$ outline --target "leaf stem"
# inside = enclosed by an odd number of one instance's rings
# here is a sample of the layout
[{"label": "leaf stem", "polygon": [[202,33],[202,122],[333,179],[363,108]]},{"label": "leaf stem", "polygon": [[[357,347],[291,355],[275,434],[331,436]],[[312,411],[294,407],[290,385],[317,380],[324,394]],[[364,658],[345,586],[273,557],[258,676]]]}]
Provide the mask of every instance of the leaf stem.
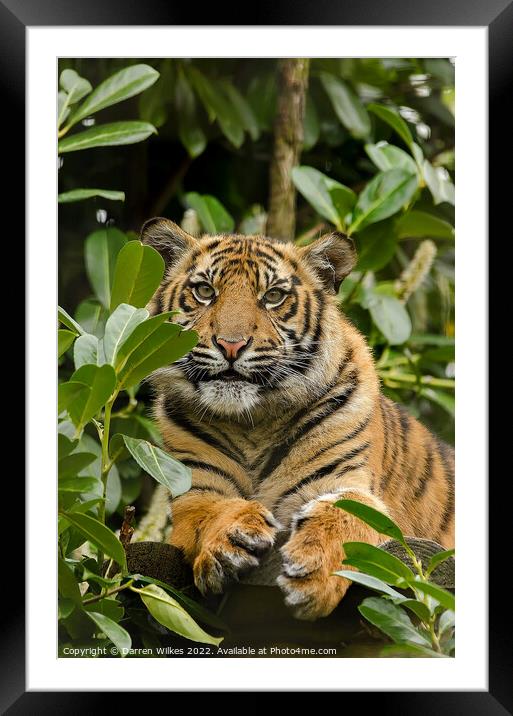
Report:
[{"label": "leaf stem", "polygon": [[118,587],[108,590],[101,594],[97,595],[82,602],[83,605],[94,603],[102,600],[103,599],[113,595],[127,588],[131,587],[134,581],[134,579],[129,580],[129,581]]}]

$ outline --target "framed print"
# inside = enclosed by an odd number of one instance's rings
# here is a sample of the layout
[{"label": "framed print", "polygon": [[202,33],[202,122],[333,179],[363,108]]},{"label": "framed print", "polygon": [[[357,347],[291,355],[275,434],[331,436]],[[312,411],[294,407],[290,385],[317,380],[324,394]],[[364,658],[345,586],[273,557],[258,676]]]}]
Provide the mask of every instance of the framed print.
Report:
[{"label": "framed print", "polygon": [[[7,607],[4,706],[9,713],[69,704],[76,691],[341,691],[426,713],[461,707],[470,713],[504,713],[513,706],[507,688],[507,644],[499,617],[505,611],[499,589],[489,590],[489,557],[501,538],[501,521],[486,519],[500,497],[488,475],[487,414],[487,222],[503,214],[505,186],[494,171],[487,185],[487,96],[491,110],[491,160],[508,155],[503,104],[509,91],[511,7],[505,5],[480,10],[396,7],[386,13],[362,5],[350,12],[275,11],[244,25],[188,25],[187,13],[168,17],[159,3],[127,11],[118,25],[115,4],[75,12],[65,5],[4,2],[2,30],[11,60],[1,64],[9,110],[26,119],[26,210],[18,186],[7,218],[27,217],[27,344],[26,621],[17,603]],[[78,707],[90,711],[96,695],[89,692]],[[8,497],[20,515],[24,496]],[[57,310],[58,364],[54,341]]]}]

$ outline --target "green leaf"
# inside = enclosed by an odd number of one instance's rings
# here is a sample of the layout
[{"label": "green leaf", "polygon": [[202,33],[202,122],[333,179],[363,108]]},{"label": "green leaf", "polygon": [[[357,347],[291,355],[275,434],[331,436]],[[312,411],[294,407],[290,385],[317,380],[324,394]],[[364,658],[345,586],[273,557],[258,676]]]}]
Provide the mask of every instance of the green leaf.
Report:
[{"label": "green leaf", "polygon": [[194,66],[188,66],[187,73],[198,95],[206,110],[211,122],[216,119],[222,132],[233,145],[238,148],[241,146],[244,140],[244,130],[237,109],[231,105],[229,99],[223,91],[223,86],[221,82],[212,78],[208,78],[203,74]]},{"label": "green leaf", "polygon": [[433,197],[435,205],[445,202],[455,205],[455,188],[446,169],[442,167],[433,167],[428,160],[425,160],[423,166],[423,174],[427,185]]},{"label": "green leaf", "polygon": [[[152,317],[137,326],[126,339],[119,348],[116,363],[116,367],[118,370],[125,367],[127,361],[135,350],[137,349],[151,337],[164,322],[168,322],[169,318],[175,314],[172,312],[165,312]],[[178,335],[181,329],[178,324],[169,323],[173,328],[168,335]],[[151,344],[146,344],[148,348]]]},{"label": "green leaf", "polygon": [[72,420],[78,431],[91,420],[110,397],[116,385],[116,375],[114,369],[109,365],[98,366],[92,365],[84,365],[72,375],[70,383],[84,383],[88,388],[87,392],[79,391],[72,402],[66,406]]},{"label": "green leaf", "polygon": [[389,601],[378,597],[371,597],[364,600],[358,608],[360,612],[367,620],[386,634],[396,643],[404,642],[409,643],[418,644],[429,648],[431,645],[429,641],[420,631],[415,628],[410,619],[401,607],[393,604]]},{"label": "green leaf", "polygon": [[388,645],[382,649],[380,656],[389,657],[409,657],[413,658],[416,657],[423,658],[427,657],[436,658],[446,658],[444,654],[437,652],[430,648],[418,644],[398,643],[400,644]]},{"label": "green leaf", "polygon": [[444,635],[451,630],[454,629],[455,623],[455,612],[451,610],[446,610],[440,615],[438,625],[438,631],[440,636]]},{"label": "green leaf", "polygon": [[65,329],[59,329],[58,332],[58,357],[61,357],[70,347],[73,343],[76,337],[76,333]]},{"label": "green leaf", "polygon": [[88,99],[79,106],[68,122],[68,126],[72,126],[82,119],[91,115],[105,108],[118,103],[138,94],[153,84],[159,78],[159,73],[153,68],[145,64],[136,64],[125,68],[117,72],[96,87]]},{"label": "green leaf", "polygon": [[65,478],[59,479],[58,488],[59,492],[75,493],[84,494],[92,492],[96,489],[98,482],[94,477],[67,477]]},{"label": "green leaf", "polygon": [[58,466],[59,479],[76,476],[82,470],[93,462],[96,458],[95,454],[84,452],[78,452],[59,458]]},{"label": "green leaf", "polygon": [[217,629],[227,631],[228,627],[215,613],[211,612],[204,607],[193,600],[185,594],[170,585],[155,578],[151,578],[140,574],[131,576],[144,583],[151,584],[155,584],[170,592],[183,607],[186,608],[187,612],[196,619],[204,623]]},{"label": "green leaf", "polygon": [[320,81],[329,97],[335,113],[340,121],[350,132],[355,138],[362,138],[368,136],[371,128],[369,116],[364,106],[354,91],[348,84],[338,77],[326,72],[320,72]]},{"label": "green leaf", "polygon": [[388,595],[398,599],[404,599],[403,595],[402,595],[380,579],[364,573],[350,570],[341,570],[334,572],[335,575],[343,577],[368,588]]},{"label": "green leaf", "polygon": [[400,239],[409,238],[418,238],[446,239],[450,240],[454,239],[454,229],[452,225],[446,221],[429,213],[417,210],[412,210],[400,217],[397,222],[396,227],[398,235]]},{"label": "green leaf", "polygon": [[63,597],[69,599],[77,606],[81,607],[82,601],[77,581],[71,569],[63,559],[59,557],[58,562],[58,591]]},{"label": "green leaf", "polygon": [[92,334],[99,338],[103,336],[105,324],[108,314],[106,310],[98,300],[94,299],[86,299],[80,303],[76,310],[75,315],[76,319],[83,327],[85,332]]},{"label": "green leaf", "polygon": [[356,201],[356,195],[351,189],[328,177],[312,167],[302,166],[292,168],[292,179],[297,189],[322,217],[327,219],[340,229],[344,228],[346,215],[353,207]]},{"label": "green leaf", "polygon": [[413,573],[406,564],[396,557],[375,546],[366,543],[358,542],[347,542],[343,544],[346,557],[342,564],[348,564],[357,568],[362,572],[369,574],[387,583],[399,587],[405,587],[409,585],[409,581],[414,579]]},{"label": "green leaf", "polygon": [[399,605],[403,608],[406,608],[413,612],[420,620],[428,624],[431,616],[429,608],[423,603],[415,599],[408,599],[401,596],[401,598],[392,600],[395,604]]},{"label": "green leaf", "polygon": [[58,320],[73,332],[77,335],[80,335],[84,332],[82,328],[62,307],[58,306]]},{"label": "green leaf", "polygon": [[450,416],[455,417],[455,401],[454,396],[441,390],[435,390],[431,388],[422,387],[421,396],[424,397],[443,408]]},{"label": "green leaf", "polygon": [[105,228],[94,232],[86,238],[84,247],[86,271],[91,285],[97,297],[103,306],[108,309],[110,304],[111,288],[118,254],[127,242],[126,235],[117,228]]},{"label": "green leaf", "polygon": [[393,169],[386,172],[379,172],[367,185],[359,196],[353,215],[353,221],[348,233],[358,231],[370,224],[380,221],[393,215],[410,202],[418,187],[418,177],[402,169]]},{"label": "green leaf", "polygon": [[231,82],[223,81],[222,87],[232,107],[238,116],[239,121],[242,126],[249,134],[254,142],[260,137],[260,131],[258,123],[254,113],[250,105],[235,86]]},{"label": "green leaf", "polygon": [[80,76],[75,70],[70,69],[66,69],[61,72],[59,83],[61,88],[65,91],[66,95],[67,104],[70,105],[74,104],[82,99],[92,91],[92,86],[88,80]]},{"label": "green leaf", "polygon": [[[177,324],[164,323],[155,330],[148,338],[132,351],[127,359],[119,370],[119,384],[122,389],[126,389],[138,383],[159,368],[170,364],[190,351],[197,344],[198,336],[194,331],[181,331],[177,334]],[[149,321],[141,324],[123,346],[122,351],[127,350],[137,341],[135,333]],[[131,341],[134,335],[134,343]],[[120,350],[120,361],[122,356]]]},{"label": "green leaf", "polygon": [[107,515],[113,514],[118,507],[122,496],[122,487],[119,472],[114,464],[109,471],[107,479],[106,490],[106,495],[105,510]]},{"label": "green leaf", "polygon": [[446,609],[453,611],[455,611],[455,596],[443,588],[429,582],[419,580],[415,578],[408,580],[408,584],[411,588],[419,591],[435,599]]},{"label": "green leaf", "polygon": [[117,356],[120,348],[135,328],[149,317],[149,312],[143,308],[137,309],[133,306],[122,302],[114,311],[109,318],[106,324],[104,340],[104,349],[106,361],[113,365],[116,365]]},{"label": "green leaf", "polygon": [[309,93],[306,100],[305,111],[303,126],[304,137],[303,144],[303,151],[308,151],[316,145],[320,136],[320,122],[314,100],[311,97]]},{"label": "green leaf", "polygon": [[354,236],[357,249],[358,261],[356,271],[378,271],[388,264],[395,254],[397,247],[397,237],[394,220],[389,219],[370,225]]},{"label": "green leaf", "polygon": [[196,109],[196,100],[192,89],[182,73],[179,73],[176,81],[175,90],[175,99],[176,115],[178,123],[178,133],[181,141],[192,158],[199,156],[205,149],[207,145],[207,139],[203,130],[199,124]]},{"label": "green leaf", "polygon": [[[124,617],[124,608],[120,602],[115,599],[115,598],[105,598],[97,602],[83,605],[84,610],[87,612],[97,612],[109,618],[117,624]],[[97,575],[93,575],[89,570],[84,570],[84,573],[89,575],[88,580],[96,581],[103,586],[109,586],[108,582],[112,582],[117,586],[119,586],[121,580],[100,580]]]},{"label": "green leaf", "polygon": [[68,522],[80,532],[93,544],[100,550],[113,559],[118,563],[124,572],[126,571],[126,555],[122,544],[113,532],[99,521],[88,515],[77,513],[72,513],[68,511],[62,514]]},{"label": "green leaf", "polygon": [[376,530],[378,533],[386,535],[398,541],[404,545],[406,544],[403,534],[397,524],[386,515],[371,507],[358,501],[349,499],[340,499],[334,505],[355,516]]},{"label": "green leaf", "polygon": [[126,447],[139,465],[158,482],[169,489],[173,497],[177,496],[184,493],[190,489],[192,482],[192,476],[191,469],[181,463],[159,448],[142,439],[133,438],[126,436],[123,436]]},{"label": "green leaf", "polygon": [[235,224],[233,219],[223,206],[215,197],[208,195],[201,195],[195,192],[191,192],[185,195],[185,199],[188,206],[196,211],[203,227],[206,232],[212,234],[225,233],[229,233],[233,231]]},{"label": "green leaf", "polygon": [[74,350],[74,358],[75,370],[87,364],[99,365],[99,352],[98,339],[96,336],[86,333],[81,336],[75,341]]},{"label": "green leaf", "polygon": [[426,572],[427,578],[436,568],[439,565],[446,560],[452,557],[455,553],[455,549],[449,549],[438,553],[433,555],[430,560]]},{"label": "green leaf", "polygon": [[88,615],[102,632],[107,636],[118,649],[122,657],[126,656],[130,649],[132,644],[130,635],[124,628],[108,617],[98,612],[86,611]]},{"label": "green leaf", "polygon": [[407,341],[410,336],[412,328],[411,320],[405,306],[395,297],[380,293],[374,292],[368,306],[373,321],[391,345],[398,345]]},{"label": "green leaf", "polygon": [[372,112],[391,127],[403,140],[408,147],[412,150],[413,143],[413,138],[408,126],[402,117],[394,110],[383,105],[382,105],[372,103],[367,106],[368,111]]},{"label": "green leaf", "polygon": [[125,201],[125,194],[121,191],[98,189],[75,189],[70,191],[58,194],[58,203],[68,203],[80,201],[95,197],[100,197],[108,200],[117,201]]},{"label": "green leaf", "polygon": [[77,445],[77,441],[70,440],[67,436],[61,433],[58,433],[58,459],[61,460],[71,453],[75,449]]},{"label": "green leaf", "polygon": [[110,306],[111,312],[123,302],[137,308],[144,307],[151,298],[162,280],[165,266],[162,256],[153,248],[135,240],[127,243],[121,250],[117,258],[113,282]]},{"label": "green leaf", "polygon": [[155,619],[166,627],[171,631],[178,634],[183,637],[192,641],[217,645],[221,642],[223,638],[211,636],[202,629],[183,608],[179,603],[158,586],[151,584],[139,590],[133,590],[138,592],[144,604]]},{"label": "green leaf", "polygon": [[86,384],[73,381],[59,384],[58,389],[58,412],[59,414],[65,410],[77,400],[82,401],[86,399],[89,393],[90,389]]},{"label": "green leaf", "polygon": [[387,171],[396,168],[403,169],[412,174],[417,174],[417,167],[415,162],[410,155],[398,147],[392,145],[385,141],[381,141],[376,144],[365,144],[365,150],[369,157],[378,168],[382,171]]},{"label": "green leaf", "polygon": [[132,144],[140,142],[144,140],[152,134],[158,133],[154,126],[146,122],[136,121],[121,121],[108,124],[94,126],[84,131],[65,137],[58,142],[58,150],[59,154],[105,146],[115,146]]}]

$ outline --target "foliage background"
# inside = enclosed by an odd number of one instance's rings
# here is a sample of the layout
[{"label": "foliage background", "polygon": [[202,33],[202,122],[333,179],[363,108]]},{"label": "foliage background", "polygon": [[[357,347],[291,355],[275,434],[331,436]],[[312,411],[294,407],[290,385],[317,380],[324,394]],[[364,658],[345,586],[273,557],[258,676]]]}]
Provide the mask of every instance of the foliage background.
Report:
[{"label": "foliage background", "polygon": [[[361,257],[355,271],[344,281],[339,297],[342,308],[364,333],[373,349],[384,390],[448,442],[454,441],[454,69],[451,59],[316,59],[311,61],[301,160],[293,175],[297,189],[296,242],[304,244],[334,227],[352,234]],[[114,243],[136,238],[145,219],[164,214],[194,233],[215,230],[265,234],[278,86],[276,60],[105,59],[62,59],[59,70],[63,90],[63,70],[72,70],[95,86],[128,66],[143,63],[158,71],[158,79],[131,97],[86,116],[67,132],[60,125],[59,194],[85,187],[101,188],[118,194],[59,203],[59,303],[89,332],[102,336],[108,313],[99,303],[98,278],[91,263],[91,248],[114,232]],[[125,505],[135,504],[138,516],[144,513],[155,483],[125,451],[107,474],[105,514],[109,528],[119,528]],[[147,417],[150,398],[144,382],[116,398],[111,434],[118,432],[159,444],[159,436]],[[86,151],[61,151],[81,133],[128,119],[152,124],[155,130],[124,146],[94,146]],[[101,461],[94,428],[87,426],[78,449]],[[59,359],[59,378],[62,383],[73,375],[73,349],[68,348]],[[83,536],[70,532],[65,554],[83,542]],[[67,618],[66,632],[81,631],[73,616]],[[79,582],[84,567],[67,560]],[[142,643],[157,636],[142,629]],[[395,189],[385,197],[387,181]],[[138,620],[136,611],[130,617],[132,625]],[[91,582],[105,585],[97,575]],[[82,476],[93,470],[85,467]]]}]

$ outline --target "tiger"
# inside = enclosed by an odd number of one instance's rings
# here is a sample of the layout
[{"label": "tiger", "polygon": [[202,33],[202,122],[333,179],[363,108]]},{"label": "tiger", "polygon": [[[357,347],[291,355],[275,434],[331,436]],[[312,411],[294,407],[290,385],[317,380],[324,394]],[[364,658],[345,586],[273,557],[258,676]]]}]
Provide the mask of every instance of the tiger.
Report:
[{"label": "tiger", "polygon": [[197,344],[186,356],[152,374],[153,410],[166,450],[192,471],[191,490],[171,500],[172,524],[170,542],[181,551],[192,570],[195,586],[204,595],[222,593],[234,582],[258,566],[281,535],[281,572],[276,581],[293,616],[308,621],[328,616],[341,601],[352,581],[334,574],[345,558],[343,543],[355,541],[378,545],[383,536],[363,521],[333,504],[341,498],[352,499],[390,515],[406,535],[431,539],[450,549],[454,543],[454,449],[436,437],[404,408],[383,395],[371,351],[364,337],[342,312],[338,295],[341,282],[356,267],[357,255],[352,239],[335,230],[303,246],[258,235],[229,234],[192,236],[167,218],[155,217],[142,225],[140,241],[158,250],[166,263],[164,279],[147,306],[151,314],[176,310],[175,323],[198,334]]}]

